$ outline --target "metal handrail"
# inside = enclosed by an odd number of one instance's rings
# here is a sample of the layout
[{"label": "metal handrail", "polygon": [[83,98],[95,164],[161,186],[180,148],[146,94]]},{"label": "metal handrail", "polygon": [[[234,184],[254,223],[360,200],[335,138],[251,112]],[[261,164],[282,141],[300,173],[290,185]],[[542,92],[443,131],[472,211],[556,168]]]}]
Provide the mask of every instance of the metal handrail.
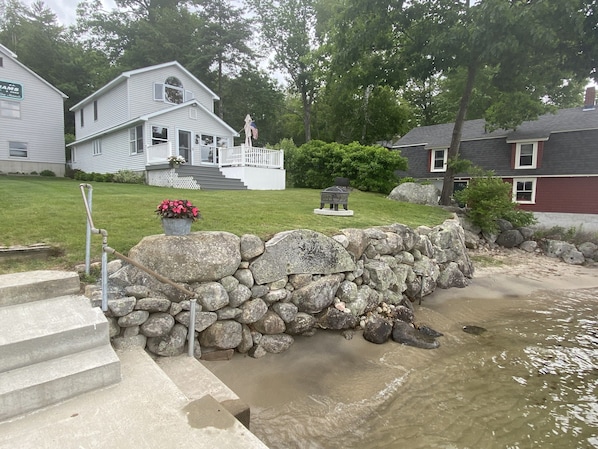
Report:
[{"label": "metal handrail", "polygon": [[[189,290],[126,256],[120,253],[108,246],[108,232],[103,229],[99,229],[95,227],[92,219],[91,208],[93,187],[89,184],[81,183],[80,187],[86,212],[87,218],[86,257],[86,274],[89,274],[90,248],[91,233],[102,235],[101,285],[102,295],[102,311],[106,312],[108,309],[107,292],[108,288],[107,267],[107,254],[109,253],[149,274],[161,282],[172,286],[191,298],[190,322],[188,339],[189,341],[189,348],[188,355],[193,357],[194,351],[194,333],[195,315],[197,299],[197,293]],[[85,194],[85,189],[88,189],[88,198]]]}]

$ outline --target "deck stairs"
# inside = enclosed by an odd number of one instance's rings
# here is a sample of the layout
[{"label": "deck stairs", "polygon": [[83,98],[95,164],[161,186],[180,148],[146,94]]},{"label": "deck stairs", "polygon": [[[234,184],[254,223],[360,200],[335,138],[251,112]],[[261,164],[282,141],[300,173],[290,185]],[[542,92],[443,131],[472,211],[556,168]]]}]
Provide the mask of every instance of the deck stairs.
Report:
[{"label": "deck stairs", "polygon": [[202,190],[247,190],[247,186],[239,179],[231,178],[226,178],[217,166],[199,166],[183,165],[175,169],[179,177],[192,177],[200,185]]},{"label": "deck stairs", "polygon": [[79,294],[79,276],[75,273],[49,270],[0,275],[0,422],[46,407],[82,394],[120,382],[121,378],[120,361],[110,343],[108,322],[100,308],[92,307],[88,298]]}]

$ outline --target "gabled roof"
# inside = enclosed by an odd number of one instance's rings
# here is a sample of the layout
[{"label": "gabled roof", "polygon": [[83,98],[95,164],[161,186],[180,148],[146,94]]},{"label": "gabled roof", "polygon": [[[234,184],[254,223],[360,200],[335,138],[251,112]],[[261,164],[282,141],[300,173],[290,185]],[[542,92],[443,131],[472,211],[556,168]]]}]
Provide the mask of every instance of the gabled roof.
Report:
[{"label": "gabled roof", "polygon": [[[598,129],[598,110],[584,110],[580,108],[572,108],[568,109],[562,109],[553,114],[542,115],[536,120],[523,122],[516,130],[505,130],[501,129],[486,133],[484,119],[465,121],[463,127],[461,141],[467,141],[500,138],[506,138],[508,142],[513,142],[529,140],[547,140],[551,133],[558,133],[585,130]],[[450,145],[454,123],[426,126],[412,129],[403,137],[393,144],[391,148],[397,148],[424,145],[426,149],[435,148],[448,148]]]},{"label": "gabled roof", "polygon": [[214,101],[221,99],[210,89],[180,64],[176,61],[169,62],[147,67],[124,72],[114,79],[69,109],[69,111],[75,111],[81,107],[104,94],[106,92],[110,90],[115,86],[125,81],[134,75],[155,70],[161,69],[165,67],[175,66],[190,77],[211,95]]},{"label": "gabled roof", "polygon": [[128,128],[148,121],[155,117],[172,113],[179,109],[194,106],[198,107],[208,114],[212,118],[225,127],[237,138],[240,134],[225,122],[206,108],[195,99],[172,107],[134,118],[128,121],[113,127],[102,130],[66,145],[68,147],[92,140],[119,130]]},{"label": "gabled roof", "polygon": [[0,53],[4,54],[13,60],[16,64],[20,66],[25,70],[32,74],[35,77],[55,91],[64,99],[68,98],[68,96],[40,76],[32,70],[17,60],[17,55],[6,47],[0,44]]}]

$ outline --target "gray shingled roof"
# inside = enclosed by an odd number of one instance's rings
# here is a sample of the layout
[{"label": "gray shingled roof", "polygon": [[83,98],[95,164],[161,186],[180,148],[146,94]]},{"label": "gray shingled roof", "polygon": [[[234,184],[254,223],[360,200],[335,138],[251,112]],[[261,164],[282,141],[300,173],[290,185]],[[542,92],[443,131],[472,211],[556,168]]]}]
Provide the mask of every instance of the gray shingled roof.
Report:
[{"label": "gray shingled roof", "polygon": [[[529,139],[536,139],[541,140],[549,138],[551,133],[594,129],[598,129],[598,109],[585,111],[581,108],[561,109],[554,114],[548,114],[541,116],[536,120],[523,122],[515,131],[499,129],[490,133],[485,131],[485,119],[472,120],[464,122],[461,141],[463,141],[505,137],[508,141],[517,141]],[[425,145],[426,148],[449,148],[453,129],[453,123],[414,128],[403,137],[392,144],[392,148],[420,145]]]}]

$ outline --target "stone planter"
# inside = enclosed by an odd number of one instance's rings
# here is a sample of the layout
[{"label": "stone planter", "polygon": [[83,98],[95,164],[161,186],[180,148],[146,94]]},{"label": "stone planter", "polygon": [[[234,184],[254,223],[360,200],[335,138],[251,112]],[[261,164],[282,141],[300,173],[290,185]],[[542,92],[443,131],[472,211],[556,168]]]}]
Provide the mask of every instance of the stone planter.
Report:
[{"label": "stone planter", "polygon": [[191,231],[191,227],[193,220],[189,218],[162,218],[162,224],[164,231],[165,235],[188,235]]}]

